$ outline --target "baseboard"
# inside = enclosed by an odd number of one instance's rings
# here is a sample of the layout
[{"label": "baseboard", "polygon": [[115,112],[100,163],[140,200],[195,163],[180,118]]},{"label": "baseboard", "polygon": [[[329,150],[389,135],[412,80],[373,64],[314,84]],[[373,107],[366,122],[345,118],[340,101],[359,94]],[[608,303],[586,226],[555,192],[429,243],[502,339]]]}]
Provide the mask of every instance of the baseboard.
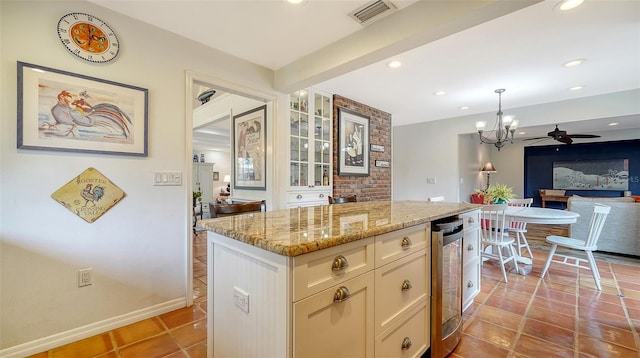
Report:
[{"label": "baseboard", "polygon": [[111,330],[136,322],[163,314],[186,306],[186,298],[183,297],[169,301],[125,314],[100,321],[42,338],[0,350],[0,357],[5,358],[15,358],[28,356],[99,334]]}]

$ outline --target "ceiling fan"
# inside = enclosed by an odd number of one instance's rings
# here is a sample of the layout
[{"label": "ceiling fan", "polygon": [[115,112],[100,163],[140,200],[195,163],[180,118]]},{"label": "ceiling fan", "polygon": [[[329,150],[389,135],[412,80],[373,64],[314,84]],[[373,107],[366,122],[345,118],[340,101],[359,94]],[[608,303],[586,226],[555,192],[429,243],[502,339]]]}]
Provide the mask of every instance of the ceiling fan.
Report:
[{"label": "ceiling fan", "polygon": [[573,142],[573,138],[597,138],[602,137],[598,135],[586,134],[567,134],[567,132],[563,130],[559,130],[558,126],[557,124],[553,131],[547,133],[547,137],[541,137],[522,139],[525,140],[535,140],[546,139],[550,137],[559,142],[567,144],[571,144]]}]

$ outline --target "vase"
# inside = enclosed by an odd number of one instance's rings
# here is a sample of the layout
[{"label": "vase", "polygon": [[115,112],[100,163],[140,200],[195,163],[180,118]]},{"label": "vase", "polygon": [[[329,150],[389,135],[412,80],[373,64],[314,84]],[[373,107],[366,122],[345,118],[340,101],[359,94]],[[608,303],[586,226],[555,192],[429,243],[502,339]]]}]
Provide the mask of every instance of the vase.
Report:
[{"label": "vase", "polygon": [[504,204],[508,202],[505,199],[501,198],[496,198],[498,199],[494,199],[493,202],[495,204]]}]

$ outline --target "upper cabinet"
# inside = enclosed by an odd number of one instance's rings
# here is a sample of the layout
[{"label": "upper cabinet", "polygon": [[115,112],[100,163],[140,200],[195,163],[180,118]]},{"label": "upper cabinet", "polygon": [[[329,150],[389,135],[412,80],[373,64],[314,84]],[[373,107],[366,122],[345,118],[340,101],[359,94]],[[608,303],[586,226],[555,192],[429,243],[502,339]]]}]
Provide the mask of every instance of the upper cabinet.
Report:
[{"label": "upper cabinet", "polygon": [[327,196],[331,194],[332,172],[332,129],[333,123],[332,96],[311,89],[295,91],[290,96],[289,114],[290,118],[289,129],[289,195],[288,206],[292,207],[323,204],[327,204]]}]

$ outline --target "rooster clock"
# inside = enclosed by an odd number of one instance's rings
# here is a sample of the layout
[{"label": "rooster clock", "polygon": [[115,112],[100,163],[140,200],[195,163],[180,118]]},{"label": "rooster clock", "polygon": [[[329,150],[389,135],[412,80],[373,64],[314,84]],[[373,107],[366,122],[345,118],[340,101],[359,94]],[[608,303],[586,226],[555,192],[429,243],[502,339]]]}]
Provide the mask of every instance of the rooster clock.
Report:
[{"label": "rooster clock", "polygon": [[92,63],[106,63],[112,61],[118,56],[120,45],[117,36],[111,27],[106,23],[95,16],[83,13],[69,13],[60,19],[57,26],[57,32],[61,42],[70,53],[83,60]]}]

